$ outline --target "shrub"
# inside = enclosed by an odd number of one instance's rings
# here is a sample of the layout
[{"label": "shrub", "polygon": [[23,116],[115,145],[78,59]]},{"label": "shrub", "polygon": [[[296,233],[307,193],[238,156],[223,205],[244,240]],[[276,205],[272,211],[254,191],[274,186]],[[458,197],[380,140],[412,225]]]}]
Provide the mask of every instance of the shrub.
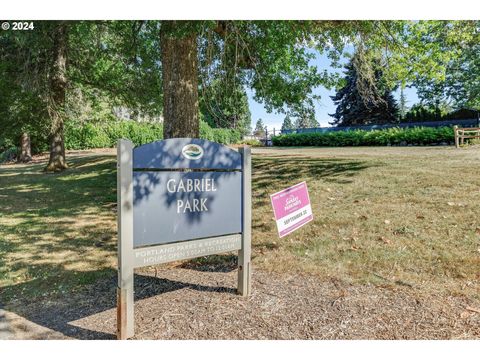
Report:
[{"label": "shrub", "polygon": [[10,162],[16,160],[18,155],[18,148],[16,147],[10,147],[4,151],[0,153],[0,163],[6,162]]},{"label": "shrub", "polygon": [[0,153],[1,153],[11,148],[16,146],[16,145],[12,139],[7,137],[1,137],[0,140]]},{"label": "shrub", "polygon": [[426,145],[431,145],[444,142],[449,143],[454,141],[454,135],[452,127],[427,128],[425,127],[416,127],[414,128],[393,128],[368,131],[364,130],[344,131],[319,132],[311,133],[296,133],[281,135],[272,138],[273,145],[278,146],[381,146],[407,144]]},{"label": "shrub", "polygon": [[[80,124],[73,121],[70,121],[65,123],[65,143],[66,149],[80,150],[84,149],[110,147],[115,147],[118,139],[129,139],[137,146],[143,144],[163,139],[163,125],[158,123],[139,122],[129,121],[122,121],[102,123],[88,123]],[[232,129],[212,128],[203,121],[200,124],[200,138],[220,143],[227,144],[238,143],[241,139],[240,131]]]},{"label": "shrub", "polygon": [[236,143],[236,144],[241,145],[248,145],[252,147],[263,146],[262,142],[256,139],[244,139],[237,142]]}]

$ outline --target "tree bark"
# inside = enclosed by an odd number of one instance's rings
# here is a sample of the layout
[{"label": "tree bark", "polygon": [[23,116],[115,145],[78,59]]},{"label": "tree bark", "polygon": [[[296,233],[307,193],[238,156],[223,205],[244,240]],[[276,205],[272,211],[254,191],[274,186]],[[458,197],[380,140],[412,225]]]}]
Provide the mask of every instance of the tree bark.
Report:
[{"label": "tree bark", "polygon": [[197,35],[193,32],[183,31],[188,24],[187,22],[177,21],[166,21],[162,23],[161,38],[161,47],[163,86],[163,112],[164,122],[163,131],[165,139],[170,138],[186,137],[199,138],[199,132],[198,76],[197,67]]},{"label": "tree bark", "polygon": [[51,93],[49,111],[51,120],[50,143],[50,156],[46,171],[60,171],[67,168],[65,157],[64,134],[64,117],[65,95],[67,84],[66,64],[67,60],[68,25],[66,21],[61,21],[55,27],[53,31],[53,64],[50,83],[50,87]]},{"label": "tree bark", "polygon": [[29,134],[25,131],[20,137],[20,146],[21,150],[18,162],[29,162],[32,160],[31,151],[31,140]]}]

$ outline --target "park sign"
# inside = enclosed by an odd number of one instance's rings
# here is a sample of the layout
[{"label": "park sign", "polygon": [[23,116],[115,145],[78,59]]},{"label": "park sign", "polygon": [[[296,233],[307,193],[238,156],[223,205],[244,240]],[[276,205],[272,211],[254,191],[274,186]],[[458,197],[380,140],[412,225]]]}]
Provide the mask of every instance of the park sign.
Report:
[{"label": "park sign", "polygon": [[271,195],[271,200],[278,231],[280,237],[284,237],[312,220],[313,220],[313,216],[309,196],[306,182],[302,182]]},{"label": "park sign", "polygon": [[238,250],[238,292],[244,296],[249,295],[251,274],[250,264],[251,250],[251,162],[250,149],[246,146],[237,151],[220,144],[205,140],[188,138],[177,138],[153,142],[134,148],[130,140],[119,140],[117,147],[118,244],[117,338],[122,339],[134,337],[133,287],[134,269],[169,262]]}]

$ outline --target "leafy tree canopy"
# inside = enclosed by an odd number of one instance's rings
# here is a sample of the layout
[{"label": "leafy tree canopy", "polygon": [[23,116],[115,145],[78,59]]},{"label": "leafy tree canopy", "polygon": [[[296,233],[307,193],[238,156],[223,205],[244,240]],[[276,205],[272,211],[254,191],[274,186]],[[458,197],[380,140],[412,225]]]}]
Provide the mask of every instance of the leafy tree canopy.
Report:
[{"label": "leafy tree canopy", "polygon": [[480,62],[478,54],[480,53],[480,21],[435,21],[406,22],[404,30],[398,33],[393,50],[386,53],[388,76],[390,81],[400,83],[409,83],[417,88],[419,96],[423,103],[433,105],[439,102],[446,102],[457,108],[465,107],[480,109]]},{"label": "leafy tree canopy", "polygon": [[[139,108],[151,113],[160,113],[162,104],[160,87],[161,83],[158,43],[153,43],[151,32],[155,30],[154,24],[126,21],[106,22],[74,21],[67,23],[68,35],[67,54],[67,94],[62,112],[74,116],[91,109],[93,114],[98,114],[105,109],[106,103],[111,108],[114,104],[135,108]],[[0,88],[2,93],[0,111],[3,115],[0,119],[0,126],[7,127],[14,132],[38,130],[42,129],[48,131],[51,106],[52,90],[50,82],[53,65],[53,45],[52,35],[58,22],[54,21],[38,21],[34,31],[12,32],[0,32],[0,39],[3,51],[0,55]]]},{"label": "leafy tree canopy", "polygon": [[230,128],[240,130],[242,134],[246,134],[250,132],[251,118],[246,91],[240,84],[231,85],[229,86],[219,79],[215,79],[209,83],[203,83],[200,87],[200,111],[203,118],[210,126],[217,128]]}]

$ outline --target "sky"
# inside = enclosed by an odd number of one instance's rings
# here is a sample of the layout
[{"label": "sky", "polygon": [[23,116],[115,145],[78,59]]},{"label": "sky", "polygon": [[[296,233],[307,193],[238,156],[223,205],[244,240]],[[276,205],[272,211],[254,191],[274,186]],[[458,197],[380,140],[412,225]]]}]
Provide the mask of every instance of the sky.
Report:
[{"label": "sky", "polygon": [[[254,93],[251,89],[247,89],[247,93],[252,121],[252,128],[255,128],[256,121],[260,118],[267,127],[269,131],[274,129],[278,130],[281,128],[285,115],[280,113],[267,113],[263,104],[256,102],[253,98]],[[332,117],[327,114],[335,113],[335,106],[330,97],[335,94],[335,90],[329,90],[323,87],[319,87],[314,90],[314,94],[318,95],[322,98],[315,103],[315,115],[321,126],[324,127],[332,126],[328,123],[333,121]],[[320,72],[326,69],[330,71],[339,71],[330,66],[330,61],[325,54],[321,54],[315,51],[316,58],[311,61],[311,64],[316,66]],[[407,101],[407,108],[418,102],[418,98],[415,88],[406,88],[404,91]],[[400,89],[394,93],[394,95],[398,102],[400,95]],[[346,59],[342,61],[345,63]]]}]

